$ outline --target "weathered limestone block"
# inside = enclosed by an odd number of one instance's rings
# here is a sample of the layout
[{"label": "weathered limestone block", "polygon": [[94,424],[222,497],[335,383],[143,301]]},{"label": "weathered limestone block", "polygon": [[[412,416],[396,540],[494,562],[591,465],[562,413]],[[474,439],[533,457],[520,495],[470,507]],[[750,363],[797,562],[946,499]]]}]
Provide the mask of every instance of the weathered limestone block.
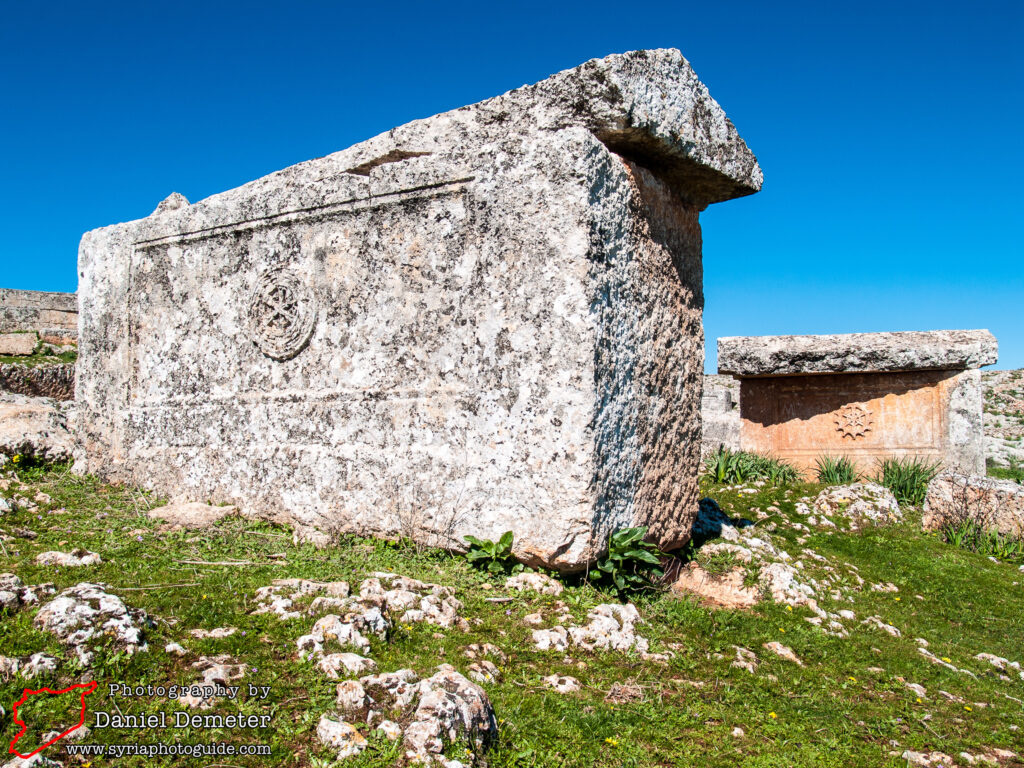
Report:
[{"label": "weathered limestone block", "polygon": [[981,377],[977,367],[997,362],[996,339],[986,330],[855,334],[824,336],[728,337],[718,339],[719,370],[740,378],[740,449],[775,454],[810,470],[820,455],[847,456],[859,464],[862,471],[873,472],[876,461],[888,456],[911,456],[941,462],[946,468],[975,473],[985,472]]},{"label": "weathered limestone block", "polygon": [[0,333],[14,331],[32,330],[37,331],[65,331],[74,334],[77,330],[77,296],[71,293],[36,291],[0,288]]},{"label": "weathered limestone block", "polygon": [[950,370],[979,368],[996,362],[998,346],[995,338],[988,330],[946,330],[940,331],[837,334],[833,335],[738,337],[723,337],[718,340],[718,372],[742,377],[796,375],[819,373],[870,373],[918,370]]},{"label": "weathered limestone block", "polygon": [[763,178],[755,159],[678,50],[610,55],[478,104],[410,123],[338,153],[294,166],[195,204],[173,195],[146,219],[87,232],[80,247],[81,333],[77,397],[89,471],[175,495],[235,505],[244,513],[291,523],[305,536],[323,541],[339,531],[405,536],[458,549],[465,534],[494,539],[513,529],[516,554],[528,562],[572,571],[593,559],[612,529],[644,524],[662,547],[684,544],[696,510],[703,352],[700,211],[709,204],[756,192]]},{"label": "weathered limestone block", "polygon": [[25,356],[30,355],[34,352],[39,340],[37,334],[33,333],[20,333],[0,333],[0,355],[13,356]]},{"label": "weathered limestone block", "polygon": [[0,392],[0,467],[15,455],[50,462],[60,462],[75,458],[76,443],[68,428],[67,404],[47,398],[34,398]]},{"label": "weathered limestone block", "polygon": [[701,406],[702,428],[702,454],[712,453],[723,447],[732,450],[739,450],[740,438],[740,414],[739,403],[740,385],[739,380],[727,375],[705,375]]},{"label": "weathered limestone block", "polygon": [[1024,539],[1024,487],[1015,481],[947,472],[939,475],[929,484],[924,507],[923,526],[926,530],[938,528],[945,524],[956,526],[965,522],[974,522],[986,529],[1019,539]]}]

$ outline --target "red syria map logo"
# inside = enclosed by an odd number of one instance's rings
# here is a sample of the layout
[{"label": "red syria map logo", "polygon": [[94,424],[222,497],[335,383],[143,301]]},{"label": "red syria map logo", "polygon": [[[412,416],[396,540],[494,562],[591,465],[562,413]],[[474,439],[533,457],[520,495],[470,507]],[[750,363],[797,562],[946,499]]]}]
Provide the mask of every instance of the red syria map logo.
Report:
[{"label": "red syria map logo", "polygon": [[[49,688],[43,688],[36,690],[24,689],[21,698],[13,704],[13,721],[22,728],[10,743],[9,752],[21,758],[26,759],[40,752],[84,725],[86,710],[86,696],[94,692],[98,682],[94,682],[78,684],[56,691]],[[26,732],[29,726],[23,721],[18,713],[18,708],[30,700],[30,696],[49,695],[57,696],[69,693],[76,690],[81,690],[80,696],[81,706],[78,722],[55,737],[25,755],[16,749],[15,745]]]}]

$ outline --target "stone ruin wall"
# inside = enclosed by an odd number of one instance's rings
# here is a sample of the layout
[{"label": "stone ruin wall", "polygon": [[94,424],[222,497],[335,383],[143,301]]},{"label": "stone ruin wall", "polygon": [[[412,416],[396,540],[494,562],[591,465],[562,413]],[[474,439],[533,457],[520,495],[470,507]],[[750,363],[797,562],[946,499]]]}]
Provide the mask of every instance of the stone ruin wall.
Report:
[{"label": "stone ruin wall", "polygon": [[77,338],[78,322],[77,294],[71,293],[36,291],[0,288],[0,333],[31,331],[38,333],[42,341],[55,344],[62,344],[72,342]]}]

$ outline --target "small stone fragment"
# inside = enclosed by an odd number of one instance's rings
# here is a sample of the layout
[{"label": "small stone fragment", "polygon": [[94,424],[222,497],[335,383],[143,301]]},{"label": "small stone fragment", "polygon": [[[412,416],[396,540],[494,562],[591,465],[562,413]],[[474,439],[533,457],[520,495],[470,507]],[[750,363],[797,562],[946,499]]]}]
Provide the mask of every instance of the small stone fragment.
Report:
[{"label": "small stone fragment", "polygon": [[504,584],[507,589],[524,590],[531,590],[545,595],[558,596],[563,592],[563,584],[543,573],[536,572],[534,573],[522,573],[509,577]]},{"label": "small stone fragment", "polygon": [[542,678],[546,686],[554,689],[557,693],[564,694],[577,692],[582,688],[580,683],[576,678],[569,676],[552,675]]},{"label": "small stone fragment", "polygon": [[351,725],[345,721],[332,719],[326,715],[322,715],[317,726],[317,737],[324,745],[338,749],[337,758],[342,759],[357,755],[365,749],[367,744],[366,739]]},{"label": "small stone fragment", "polygon": [[68,553],[56,551],[49,551],[41,553],[36,557],[37,564],[70,567],[88,566],[102,563],[101,557],[97,554],[82,548],[77,548]]}]

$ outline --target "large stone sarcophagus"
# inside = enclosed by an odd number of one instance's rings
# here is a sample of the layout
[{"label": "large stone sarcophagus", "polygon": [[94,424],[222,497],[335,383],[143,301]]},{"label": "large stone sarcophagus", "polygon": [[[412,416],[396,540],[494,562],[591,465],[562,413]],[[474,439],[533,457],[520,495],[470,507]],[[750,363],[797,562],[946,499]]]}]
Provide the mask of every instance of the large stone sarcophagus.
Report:
[{"label": "large stone sarcophagus", "polygon": [[294,166],[194,204],[172,195],[148,218],[88,232],[80,248],[79,425],[90,472],[180,497],[236,504],[245,513],[292,524],[304,535],[323,540],[338,532],[409,536],[434,545],[459,547],[465,534],[491,538],[513,529],[516,554],[529,562],[567,570],[583,567],[600,550],[610,529],[642,524],[666,548],[685,543],[696,511],[703,353],[700,211],[709,204],[756,192],[762,183],[758,163],[678,51],[660,50],[609,56],[489,100],[405,125],[338,153]]}]

